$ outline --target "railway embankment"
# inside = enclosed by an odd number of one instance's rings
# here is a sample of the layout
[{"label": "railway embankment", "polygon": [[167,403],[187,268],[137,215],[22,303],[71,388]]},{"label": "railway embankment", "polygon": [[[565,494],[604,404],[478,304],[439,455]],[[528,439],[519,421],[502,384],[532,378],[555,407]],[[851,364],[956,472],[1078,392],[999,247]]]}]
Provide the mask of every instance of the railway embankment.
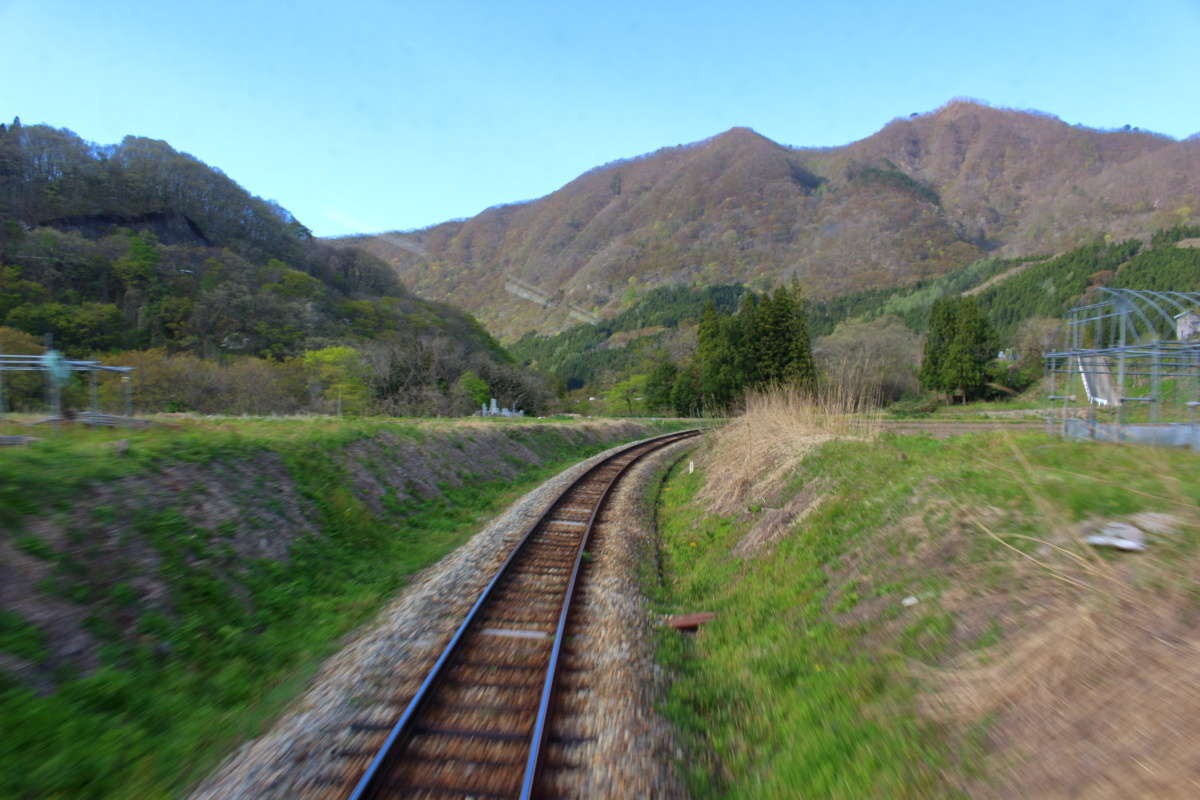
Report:
[{"label": "railway embankment", "polygon": [[[506,505],[566,466],[615,444],[663,431],[665,424],[615,421],[557,423],[178,419],[142,432],[46,432],[32,445],[0,451],[0,723],[0,796],[171,796],[196,782],[236,745],[258,734],[298,695],[321,663],[419,572],[463,544]],[[453,610],[440,594],[424,601],[442,614]]]},{"label": "railway embankment", "polygon": [[[716,616],[693,634],[663,632],[658,659],[673,676],[664,709],[677,728],[685,754],[679,759],[693,797],[1190,797],[1200,784],[1192,742],[1200,730],[1200,461],[1194,453],[1107,444],[1066,442],[1023,430],[896,432],[865,420],[778,398],[760,398],[671,471],[661,491],[657,515],[662,546],[662,581],[650,580],[662,613],[711,612]],[[1139,541],[1141,551],[1099,546],[1092,543]]]}]

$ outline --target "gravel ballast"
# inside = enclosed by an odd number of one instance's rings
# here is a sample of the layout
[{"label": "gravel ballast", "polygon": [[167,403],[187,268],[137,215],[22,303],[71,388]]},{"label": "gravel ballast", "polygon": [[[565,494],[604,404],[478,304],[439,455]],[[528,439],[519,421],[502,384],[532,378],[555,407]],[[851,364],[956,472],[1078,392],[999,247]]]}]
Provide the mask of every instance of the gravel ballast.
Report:
[{"label": "gravel ballast", "polygon": [[655,661],[655,628],[662,623],[651,610],[642,590],[642,576],[655,568],[657,545],[652,508],[646,501],[649,486],[661,479],[663,468],[697,443],[693,438],[665,447],[637,463],[618,485],[588,547],[591,557],[573,608],[566,673],[560,671],[559,710],[550,727],[550,734],[578,744],[551,747],[551,761],[571,764],[571,769],[548,769],[544,786],[554,796],[588,798],[680,798],[688,796],[672,765],[683,755],[674,740],[672,726],[655,710],[666,691],[667,674]]}]

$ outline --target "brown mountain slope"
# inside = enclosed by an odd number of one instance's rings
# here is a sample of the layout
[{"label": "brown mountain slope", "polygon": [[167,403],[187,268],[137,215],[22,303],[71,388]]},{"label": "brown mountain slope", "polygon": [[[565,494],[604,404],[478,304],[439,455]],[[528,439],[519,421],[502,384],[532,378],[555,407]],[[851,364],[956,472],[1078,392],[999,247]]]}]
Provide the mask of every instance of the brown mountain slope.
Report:
[{"label": "brown mountain slope", "polygon": [[814,166],[836,174],[847,162],[889,159],[908,174],[936,188],[951,219],[965,234],[1005,246],[1006,252],[1055,251],[1068,248],[1098,230],[1127,234],[1141,233],[1156,223],[1135,217],[1171,201],[1185,203],[1200,193],[1200,170],[1195,162],[1198,142],[1176,142],[1166,137],[1137,131],[1102,132],[1064,123],[1044,114],[1000,110],[960,101],[927,116],[892,122],[877,134],[814,160]]},{"label": "brown mountain slope", "polygon": [[463,306],[505,338],[532,329],[549,332],[571,323],[571,312],[606,314],[640,288],[674,282],[712,283],[738,281],[764,286],[797,276],[813,296],[822,297],[869,286],[895,285],[946,271],[994,250],[1007,253],[1060,251],[1099,231],[1137,235],[1194,214],[1200,205],[1200,141],[1180,141],[1141,132],[1102,132],[1066,124],[1052,117],[956,101],[933,113],[891,123],[869,138],[839,148],[803,149],[785,147],[742,127],[704,141],[598,167],[538,201],[492,208],[475,217],[419,231],[342,239],[365,248],[396,266],[403,280],[423,295]]}]

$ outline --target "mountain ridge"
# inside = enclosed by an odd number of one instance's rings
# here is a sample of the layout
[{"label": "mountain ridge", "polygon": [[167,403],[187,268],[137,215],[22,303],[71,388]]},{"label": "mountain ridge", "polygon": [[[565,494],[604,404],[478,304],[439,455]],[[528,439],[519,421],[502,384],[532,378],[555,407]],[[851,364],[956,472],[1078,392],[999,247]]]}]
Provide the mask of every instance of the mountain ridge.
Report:
[{"label": "mountain ridge", "polygon": [[[477,315],[497,334],[510,339],[528,330],[550,332],[569,325],[571,306],[607,317],[648,288],[675,283],[710,284],[737,282],[763,287],[798,277],[812,297],[828,297],[864,288],[901,285],[947,272],[987,254],[1010,255],[1062,251],[1102,234],[1144,236],[1173,222],[1189,222],[1200,203],[1200,142],[1133,130],[1104,131],[1068,124],[1049,114],[1007,110],[958,99],[926,114],[894,119],[874,134],[844,146],[808,148],[779,144],[748,127],[738,126],[691,144],[665,148],[591,169],[542,198],[488,208],[476,216],[418,230],[341,238],[333,242],[361,246],[394,266],[404,282],[425,296],[458,304]],[[504,291],[511,277],[536,287],[548,298],[542,305]]]}]

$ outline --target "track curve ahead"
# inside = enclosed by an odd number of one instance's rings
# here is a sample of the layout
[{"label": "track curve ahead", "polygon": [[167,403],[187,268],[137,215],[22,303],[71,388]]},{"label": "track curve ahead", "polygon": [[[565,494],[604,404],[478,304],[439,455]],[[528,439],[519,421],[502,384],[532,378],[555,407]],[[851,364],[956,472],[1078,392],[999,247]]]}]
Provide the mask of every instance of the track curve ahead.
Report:
[{"label": "track curve ahead", "polygon": [[700,433],[695,429],[658,437],[630,446],[592,467],[569,486],[532,526],[482,593],[431,669],[352,792],[349,800],[375,800],[382,798],[529,798],[537,796],[539,771],[549,762],[547,724],[554,705],[556,678],[573,597],[593,527],[619,478],[645,454]]}]

